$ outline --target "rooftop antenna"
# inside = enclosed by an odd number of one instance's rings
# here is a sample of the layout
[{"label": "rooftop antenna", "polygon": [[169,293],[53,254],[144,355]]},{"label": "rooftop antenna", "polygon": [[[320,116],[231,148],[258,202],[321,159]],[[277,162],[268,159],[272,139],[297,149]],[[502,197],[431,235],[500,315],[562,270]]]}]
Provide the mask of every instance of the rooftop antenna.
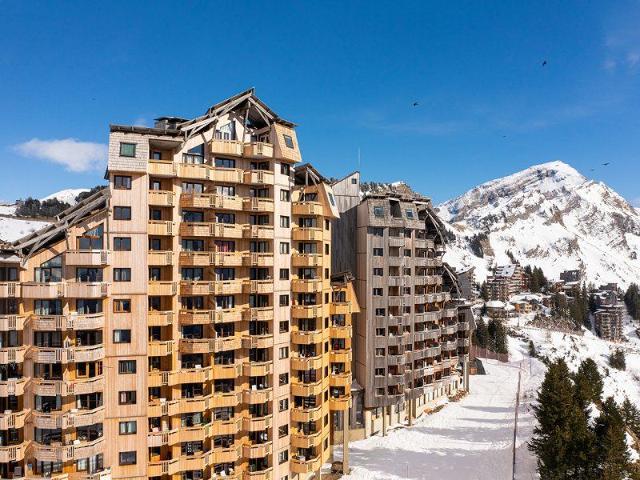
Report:
[{"label": "rooftop antenna", "polygon": [[361,169],[361,154],[360,147],[358,147],[358,171],[362,170]]}]

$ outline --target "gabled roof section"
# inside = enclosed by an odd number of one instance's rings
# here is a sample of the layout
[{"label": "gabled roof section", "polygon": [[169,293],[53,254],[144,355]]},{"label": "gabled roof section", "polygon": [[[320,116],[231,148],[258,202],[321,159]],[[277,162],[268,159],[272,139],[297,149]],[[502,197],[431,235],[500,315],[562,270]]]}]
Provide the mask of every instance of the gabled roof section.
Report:
[{"label": "gabled roof section", "polygon": [[51,242],[63,237],[67,229],[83,221],[108,207],[108,200],[110,196],[110,192],[108,188],[104,188],[61,213],[57,216],[55,222],[14,242],[13,247],[15,250],[24,256],[23,263],[34,253]]},{"label": "gabled roof section", "polygon": [[178,128],[184,133],[187,138],[191,137],[204,130],[223,116],[233,111],[240,111],[244,112],[246,121],[262,126],[266,126],[277,123],[293,128],[296,125],[281,118],[256,96],[254,88],[250,88],[210,107],[204,115],[188,121],[179,124]]},{"label": "gabled roof section", "polygon": [[306,163],[295,167],[294,173],[294,177],[297,185],[310,185],[309,180],[311,180],[312,184],[323,183],[331,184],[314,166],[309,163]]}]

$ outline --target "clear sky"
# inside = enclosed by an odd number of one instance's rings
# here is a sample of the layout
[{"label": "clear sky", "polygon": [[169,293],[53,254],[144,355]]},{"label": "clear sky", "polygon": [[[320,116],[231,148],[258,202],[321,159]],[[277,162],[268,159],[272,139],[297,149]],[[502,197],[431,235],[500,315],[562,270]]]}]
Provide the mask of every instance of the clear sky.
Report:
[{"label": "clear sky", "polygon": [[551,160],[565,160],[586,175],[607,183],[640,207],[640,1],[431,2],[311,1],[279,2],[113,1],[41,2],[0,0],[0,200],[43,195],[65,188],[89,187],[102,182],[109,123],[150,125],[156,115],[193,116],[201,114],[212,104],[253,85],[261,98],[283,117],[297,123],[304,160],[314,163],[326,176],[340,176],[358,168],[358,148],[364,179],[382,181],[404,180],[439,203],[484,181]]}]

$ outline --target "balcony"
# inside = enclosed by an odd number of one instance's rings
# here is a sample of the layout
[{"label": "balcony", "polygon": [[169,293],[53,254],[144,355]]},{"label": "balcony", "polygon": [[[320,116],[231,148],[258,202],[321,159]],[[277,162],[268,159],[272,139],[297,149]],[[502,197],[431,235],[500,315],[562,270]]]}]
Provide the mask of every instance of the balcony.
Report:
[{"label": "balcony", "polygon": [[167,326],[172,325],[173,321],[173,311],[149,311],[147,314],[147,322],[148,326]]},{"label": "balcony", "polygon": [[242,320],[243,316],[243,310],[240,306],[235,308],[229,309],[216,310],[212,313],[214,314],[213,319],[214,323],[227,323],[238,322]]},{"label": "balcony", "polygon": [[350,407],[351,399],[351,395],[343,395],[345,396],[336,397],[330,396],[329,403],[329,407],[331,411],[348,411]]},{"label": "balcony", "polygon": [[213,208],[221,210],[234,210],[239,211],[243,209],[243,201],[241,197],[233,196],[227,196],[214,194],[194,193],[183,193],[180,198],[180,206],[188,208]]},{"label": "balcony", "polygon": [[42,283],[30,282],[22,284],[22,297],[26,298],[41,299],[53,299],[60,298],[65,296],[65,284],[61,282],[53,283]]},{"label": "balcony", "polygon": [[264,431],[272,427],[272,415],[268,415],[261,417],[244,417],[242,422],[243,430],[251,432],[260,431]]},{"label": "balcony", "polygon": [[93,345],[91,346],[80,346],[63,348],[39,347],[34,346],[30,351],[30,358],[37,363],[61,363],[63,364],[75,362],[91,362],[104,359],[105,353],[103,345]]},{"label": "balcony", "polygon": [[249,377],[254,377],[271,375],[273,372],[273,361],[265,361],[263,362],[249,362],[243,363],[243,375]]},{"label": "balcony", "polygon": [[199,296],[204,295],[204,296],[214,294],[214,282],[202,281],[180,281],[180,295],[195,295]]},{"label": "balcony", "polygon": [[175,195],[172,191],[150,190],[148,192],[148,203],[150,206],[169,207],[173,207],[175,204]]},{"label": "balcony", "polygon": [[211,430],[211,434],[215,436],[218,435],[235,435],[241,430],[242,418],[238,416],[237,417],[233,417],[227,420],[214,420],[212,424]]},{"label": "balcony", "polygon": [[27,349],[25,345],[17,347],[12,347],[0,348],[0,364],[19,363],[23,363]]},{"label": "balcony", "polygon": [[99,423],[103,423],[105,418],[105,406],[90,410],[79,410],[75,409],[63,412],[42,413],[34,410],[31,414],[34,427],[45,429],[63,429],[83,427],[93,425]]},{"label": "balcony", "polygon": [[179,433],[178,429],[173,429],[175,430],[170,430],[149,432],[147,435],[147,446],[152,448],[153,447],[158,447],[174,445],[180,442]]},{"label": "balcony", "polygon": [[274,287],[273,280],[269,279],[270,280],[249,280],[244,282],[244,289],[245,293],[254,294],[270,294],[274,292]]},{"label": "balcony", "polygon": [[458,314],[457,308],[446,308],[442,310],[442,314],[443,318],[457,318],[457,312]]},{"label": "balcony", "polygon": [[303,370],[301,371],[316,370],[322,368],[323,364],[323,356],[319,355],[312,357],[301,357],[294,353],[292,353],[290,361],[290,365],[292,370]]},{"label": "balcony", "polygon": [[274,176],[273,172],[265,170],[246,170],[244,173],[244,183],[251,185],[274,185]]},{"label": "balcony", "polygon": [[352,359],[352,354],[351,350],[331,350],[330,353],[330,363],[350,363]]},{"label": "balcony", "polygon": [[171,236],[175,234],[175,227],[173,222],[169,221],[148,221],[148,234],[155,236]]},{"label": "balcony", "polygon": [[150,281],[148,284],[148,295],[153,296],[172,296],[177,294],[177,282],[169,281]]},{"label": "balcony", "polygon": [[264,225],[249,225],[245,227],[243,237],[250,239],[274,239],[274,230],[272,226]]},{"label": "balcony", "polygon": [[243,238],[243,226],[238,224],[214,223],[211,233],[211,236],[221,238],[232,238],[236,239]]},{"label": "balcony", "polygon": [[274,203],[273,199],[252,197],[250,198],[245,198],[243,202],[245,211],[254,212],[274,212]]},{"label": "balcony", "polygon": [[328,331],[324,330],[306,331],[295,330],[291,332],[291,342],[295,344],[302,345],[318,344],[321,343],[328,338]]},{"label": "balcony", "polygon": [[211,152],[215,155],[220,155],[243,156],[243,146],[242,142],[235,140],[228,140],[213,138],[210,143]]},{"label": "balcony", "polygon": [[272,454],[272,442],[267,442],[262,444],[247,444],[243,445],[243,457],[252,459],[255,458],[262,458]]},{"label": "balcony", "polygon": [[441,331],[442,335],[451,335],[457,332],[458,328],[457,324],[448,324],[450,325],[445,325],[441,326]]},{"label": "balcony", "polygon": [[311,459],[306,459],[303,457],[299,457],[293,456],[290,461],[290,467],[292,472],[300,474],[306,474],[320,471],[322,464],[322,460],[321,455]]},{"label": "balcony", "polygon": [[273,158],[273,145],[269,143],[263,142],[253,142],[244,144],[243,155],[246,157],[257,159],[267,158]]},{"label": "balcony", "polygon": [[321,254],[292,254],[292,265],[295,267],[321,267],[323,258]]},{"label": "balcony", "polygon": [[241,391],[234,391],[230,392],[214,392],[212,395],[211,408],[234,407],[238,406],[241,401]]},{"label": "balcony", "polygon": [[319,216],[323,215],[324,211],[323,205],[318,202],[292,202],[292,214],[296,215],[313,216]]},{"label": "balcony", "polygon": [[270,467],[263,470],[249,471],[244,471],[242,475],[242,480],[273,480],[273,469],[274,468]]},{"label": "balcony", "polygon": [[179,163],[178,168],[179,176],[190,179],[203,180],[209,180],[209,172],[211,167],[205,164]]},{"label": "balcony", "polygon": [[273,392],[271,388],[266,388],[261,390],[255,389],[249,389],[243,390],[243,402],[249,404],[261,404],[273,400]]},{"label": "balcony", "polygon": [[293,240],[298,241],[323,241],[323,232],[322,228],[313,228],[293,227],[292,232],[292,236]]},{"label": "balcony", "polygon": [[309,430],[306,434],[298,429],[293,429],[291,433],[291,446],[295,448],[311,448],[321,446],[323,435],[322,429],[315,432],[310,432]]},{"label": "balcony", "polygon": [[110,293],[110,284],[106,282],[67,282],[66,289],[66,296],[69,298],[102,298],[108,296]]},{"label": "balcony", "polygon": [[259,348],[269,348],[273,347],[274,342],[273,335],[269,334],[263,335],[251,335],[242,337],[242,347],[246,349]]},{"label": "balcony", "polygon": [[320,395],[324,390],[328,388],[329,382],[329,378],[324,378],[311,383],[305,383],[299,382],[297,378],[293,378],[291,384],[291,394],[294,396],[301,396],[305,397],[314,396]]},{"label": "balcony", "polygon": [[0,463],[6,463],[22,461],[25,457],[26,451],[31,442],[26,441],[18,445],[6,446],[0,446]]},{"label": "balcony", "polygon": [[81,315],[74,313],[67,315],[32,315],[30,318],[30,324],[33,330],[42,331],[77,330],[91,330],[104,328],[104,313],[88,314]]},{"label": "balcony", "polygon": [[272,253],[260,253],[252,252],[244,256],[244,266],[271,267],[274,265],[274,258]]},{"label": "balcony", "polygon": [[352,307],[351,302],[332,302],[330,305],[330,314],[335,315],[348,315],[352,313]]},{"label": "balcony", "polygon": [[4,380],[6,381],[0,381],[0,397],[17,396],[24,395],[25,387],[27,383],[27,379],[23,377],[23,378]]},{"label": "balcony", "polygon": [[304,408],[292,406],[291,413],[291,420],[295,422],[316,422],[322,419],[327,413],[326,403],[316,407]]},{"label": "balcony", "polygon": [[236,364],[216,364],[212,367],[213,377],[216,379],[235,379],[241,375],[241,364],[240,363]]},{"label": "balcony", "polygon": [[291,314],[293,318],[311,318],[324,317],[323,312],[323,305],[292,305],[291,308]]},{"label": "balcony", "polygon": [[24,330],[25,316],[19,315],[0,315],[0,331],[7,331]]},{"label": "balcony", "polygon": [[93,457],[104,452],[106,443],[104,437],[95,440],[75,443],[72,445],[44,445],[33,442],[31,443],[33,457],[38,461],[53,462],[68,462]]},{"label": "balcony", "polygon": [[0,430],[17,429],[23,428],[25,426],[25,422],[29,412],[28,410],[22,410],[22,411],[0,414]]},{"label": "balcony", "polygon": [[147,257],[147,261],[149,266],[169,266],[173,265],[173,251],[149,251]]},{"label": "balcony", "polygon": [[293,279],[291,282],[291,288],[294,293],[317,293],[322,292],[323,288],[323,279]]},{"label": "balcony", "polygon": [[239,184],[243,183],[244,171],[240,169],[231,168],[227,168],[213,167],[210,171],[210,180],[215,182],[228,183],[235,183]]},{"label": "balcony", "polygon": [[149,356],[154,356],[159,357],[173,354],[173,350],[174,340],[166,340],[164,341],[148,341],[147,354]]},{"label": "balcony", "polygon": [[333,374],[333,372],[330,376],[329,386],[334,387],[344,387],[350,390],[352,378],[351,377],[351,373],[347,373]]},{"label": "balcony", "polygon": [[212,258],[211,263],[215,266],[229,267],[242,266],[243,264],[243,252],[216,252],[212,254]]},{"label": "balcony", "polygon": [[239,445],[232,445],[231,447],[225,448],[214,448],[211,454],[211,461],[213,464],[224,463],[233,463],[239,460],[241,455],[241,449]]},{"label": "balcony", "polygon": [[457,343],[458,341],[458,347],[462,348],[466,348],[470,346],[470,339],[468,338],[458,338]]},{"label": "balcony", "polygon": [[274,312],[273,307],[257,307],[255,308],[249,308],[246,312],[244,316],[245,321],[271,321],[274,317]]},{"label": "balcony", "polygon": [[16,298],[21,296],[21,286],[19,282],[0,282],[0,298]]},{"label": "balcony", "polygon": [[110,252],[106,250],[67,250],[64,254],[65,265],[70,266],[107,266],[110,262]]},{"label": "balcony", "polygon": [[147,165],[147,171],[149,175],[158,176],[171,177],[176,176],[177,172],[176,169],[176,165],[171,161],[152,160],[148,160]]},{"label": "balcony", "polygon": [[37,378],[31,379],[31,390],[34,395],[47,396],[54,396],[59,395],[63,396],[72,395],[81,395],[102,392],[104,389],[104,376],[90,377],[92,378],[78,379],[69,381],[59,380],[48,380]]},{"label": "balcony", "polygon": [[345,326],[334,326],[330,327],[330,337],[337,339],[348,339],[352,338],[352,328],[349,324]]},{"label": "balcony", "polygon": [[199,237],[207,237],[212,236],[213,231],[215,223],[199,222],[182,222],[180,225],[180,236]]}]

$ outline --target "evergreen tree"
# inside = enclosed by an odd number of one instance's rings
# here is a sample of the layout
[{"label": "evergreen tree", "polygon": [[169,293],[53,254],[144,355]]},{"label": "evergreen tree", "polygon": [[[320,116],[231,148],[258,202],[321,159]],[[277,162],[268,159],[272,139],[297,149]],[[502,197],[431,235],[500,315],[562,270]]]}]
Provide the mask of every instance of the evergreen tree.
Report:
[{"label": "evergreen tree", "polygon": [[594,428],[598,445],[597,454],[597,459],[599,466],[599,474],[597,478],[604,480],[623,480],[627,478],[630,470],[630,458],[627,450],[624,420],[613,398],[609,397],[603,404],[600,415],[597,420]]},{"label": "evergreen tree", "polygon": [[488,342],[488,336],[489,336],[487,327],[483,319],[481,317],[477,322],[476,328],[474,332],[475,345],[482,348],[487,348]]},{"label": "evergreen tree", "polygon": [[620,370],[626,370],[626,361],[624,351],[621,349],[617,349],[613,352],[609,354],[609,363],[611,367]]},{"label": "evergreen tree", "polygon": [[480,293],[481,298],[485,301],[485,302],[489,300],[489,293],[486,281],[484,281],[481,286]]},{"label": "evergreen tree", "polygon": [[506,330],[504,326],[500,320],[491,319],[488,325],[488,348],[493,351],[497,353],[508,353],[507,341],[506,334]]},{"label": "evergreen tree", "polygon": [[626,397],[621,407],[620,412],[623,418],[625,425],[638,437],[640,437],[640,410]]},{"label": "evergreen tree", "polygon": [[531,339],[529,342],[528,348],[530,357],[535,358],[537,357],[537,354],[534,342]]},{"label": "evergreen tree", "polygon": [[107,187],[105,186],[107,185],[97,185],[86,192],[82,192],[78,195],[76,197],[74,201],[79,202],[91,196],[101,190]]},{"label": "evergreen tree", "polygon": [[588,299],[589,306],[589,310],[591,314],[594,314],[598,307],[596,297],[593,293],[589,295],[589,301]]},{"label": "evergreen tree", "polygon": [[628,288],[624,296],[624,301],[627,307],[628,312],[631,317],[636,320],[640,320],[640,289],[636,283],[632,283]]},{"label": "evergreen tree", "polygon": [[600,403],[603,389],[603,381],[596,364],[590,357],[582,361],[574,378],[574,383],[576,394],[576,400],[579,406],[585,410],[590,402]]},{"label": "evergreen tree", "polygon": [[[538,472],[543,480],[562,480],[572,478],[582,478],[574,475],[594,467],[588,467],[588,460],[592,451],[592,442],[586,418],[580,408],[574,403],[574,390],[570,380],[569,371],[563,359],[559,359],[550,364],[541,387],[538,393],[538,402],[533,408],[537,423],[528,447],[537,457]],[[581,453],[578,448],[584,449]]]}]

